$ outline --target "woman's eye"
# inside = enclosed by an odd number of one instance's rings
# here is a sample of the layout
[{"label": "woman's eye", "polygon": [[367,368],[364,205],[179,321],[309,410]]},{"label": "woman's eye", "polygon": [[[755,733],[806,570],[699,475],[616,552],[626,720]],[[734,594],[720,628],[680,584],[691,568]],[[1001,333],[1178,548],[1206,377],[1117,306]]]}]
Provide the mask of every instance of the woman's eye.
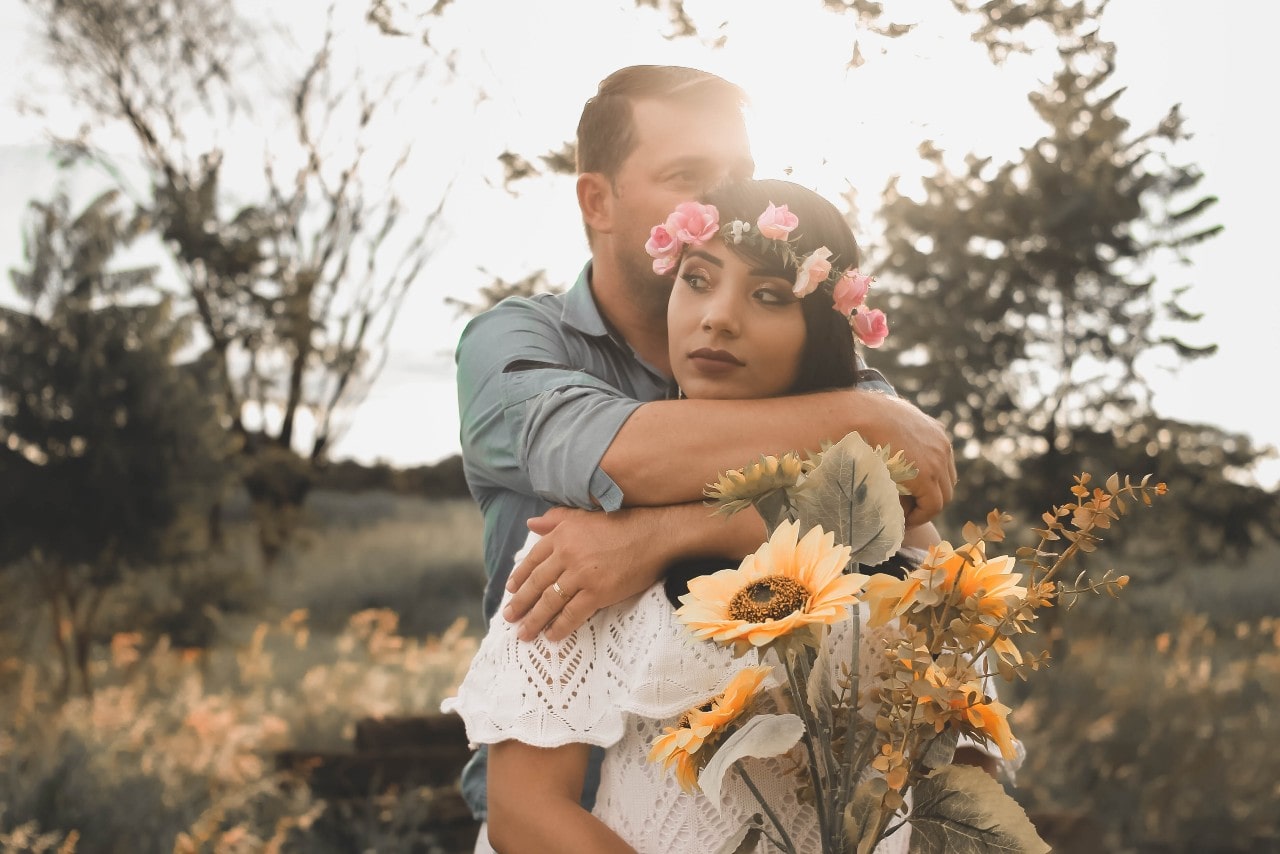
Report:
[{"label": "woman's eye", "polygon": [[761,288],[757,292],[757,299],[763,303],[769,305],[785,305],[795,301],[794,295],[789,289],[774,287]]},{"label": "woman's eye", "polygon": [[710,281],[705,272],[699,269],[693,269],[685,272],[681,277],[684,282],[694,291],[699,291],[706,290],[710,285]]}]

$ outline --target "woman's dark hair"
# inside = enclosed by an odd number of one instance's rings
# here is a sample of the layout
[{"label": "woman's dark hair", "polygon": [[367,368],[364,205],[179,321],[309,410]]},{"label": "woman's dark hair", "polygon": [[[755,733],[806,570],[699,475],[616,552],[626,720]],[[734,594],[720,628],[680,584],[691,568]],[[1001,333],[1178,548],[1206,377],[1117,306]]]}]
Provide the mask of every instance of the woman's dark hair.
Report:
[{"label": "woman's dark hair", "polygon": [[[783,180],[751,180],[724,185],[707,194],[702,201],[716,206],[721,225],[740,219],[755,228],[756,221],[769,204],[786,205],[799,221],[791,236],[793,248],[800,258],[823,246],[832,251],[830,262],[840,270],[859,266],[860,251],[848,222],[836,207],[820,195],[800,185]],[[793,393],[852,387],[858,382],[854,335],[846,317],[834,310],[831,290],[823,286],[800,300],[806,327],[806,340]],[[667,568],[663,590],[673,607],[680,607],[679,596],[687,592],[689,579],[740,564],[736,559],[717,557],[679,560]],[[778,255],[760,249],[757,243],[748,241],[729,247],[754,266],[789,280],[794,278],[796,270]],[[890,560],[878,568],[861,570],[865,572],[887,572],[901,578],[901,569]]]},{"label": "woman's dark hair", "polygon": [[[707,194],[703,201],[717,207],[721,225],[738,219],[754,227],[757,219],[770,203],[779,207],[785,204],[798,220],[798,226],[791,235],[791,243],[799,258],[825,245],[832,253],[830,260],[834,269],[856,268],[860,262],[860,251],[848,222],[836,207],[816,192],[795,183],[779,180],[751,180],[726,184]],[[806,325],[806,337],[796,384],[790,392],[799,393],[835,388],[849,388],[856,384],[857,367],[853,333],[846,318],[833,309],[831,289],[821,287],[800,301]],[[729,247],[751,263],[787,279],[794,278],[796,270],[777,255],[760,250],[755,242],[745,242]]]}]

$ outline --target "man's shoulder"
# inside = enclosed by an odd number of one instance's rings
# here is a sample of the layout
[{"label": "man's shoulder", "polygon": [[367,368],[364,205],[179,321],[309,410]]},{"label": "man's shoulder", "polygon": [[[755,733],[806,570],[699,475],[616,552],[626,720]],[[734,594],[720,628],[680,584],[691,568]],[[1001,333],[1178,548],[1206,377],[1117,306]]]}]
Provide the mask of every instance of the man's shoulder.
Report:
[{"label": "man's shoulder", "polygon": [[473,317],[465,326],[460,337],[460,345],[478,337],[490,341],[510,335],[522,333],[545,335],[548,330],[563,330],[564,293],[540,293],[529,296],[511,296]]},{"label": "man's shoulder", "polygon": [[544,317],[558,322],[563,312],[567,292],[541,292],[529,295],[508,296],[493,306],[476,315],[468,325],[481,321],[488,323],[493,322],[501,322],[508,318],[526,319],[530,316]]}]

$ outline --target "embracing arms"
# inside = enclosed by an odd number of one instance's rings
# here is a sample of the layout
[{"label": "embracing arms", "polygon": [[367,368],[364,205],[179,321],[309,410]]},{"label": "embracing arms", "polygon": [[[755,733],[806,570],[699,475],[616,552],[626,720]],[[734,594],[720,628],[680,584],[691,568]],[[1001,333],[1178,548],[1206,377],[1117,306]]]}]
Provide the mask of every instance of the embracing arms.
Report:
[{"label": "embracing arms", "polygon": [[738,468],[763,453],[818,449],[824,440],[836,441],[856,429],[870,442],[903,451],[920,471],[909,485],[916,499],[907,524],[920,524],[934,517],[951,497],[956,474],[950,439],[937,421],[910,404],[888,395],[856,389],[754,401],[660,400],[656,379],[604,337],[579,334],[544,304],[514,300],[473,320],[458,344],[457,363],[463,451],[472,472],[481,469],[492,485],[540,496],[554,504],[611,511],[623,506],[671,505],[700,500],[704,485],[726,469]]},{"label": "embracing arms", "polygon": [[605,453],[600,465],[622,489],[628,505],[674,504],[700,498],[703,486],[725,470],[739,468],[764,453],[818,450],[823,441],[835,442],[855,429],[869,442],[900,450],[919,468],[919,476],[908,484],[917,502],[908,515],[908,525],[922,524],[935,516],[951,498],[956,477],[951,442],[938,422],[903,400],[872,391],[853,389],[761,400],[739,401],[684,400],[651,402],[640,407],[625,421]]}]

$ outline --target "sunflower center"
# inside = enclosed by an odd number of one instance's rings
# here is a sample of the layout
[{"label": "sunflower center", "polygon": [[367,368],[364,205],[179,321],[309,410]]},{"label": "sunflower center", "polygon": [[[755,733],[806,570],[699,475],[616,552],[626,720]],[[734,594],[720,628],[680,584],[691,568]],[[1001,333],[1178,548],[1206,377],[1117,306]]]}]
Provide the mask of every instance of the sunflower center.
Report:
[{"label": "sunflower center", "polygon": [[682,714],[677,723],[677,727],[682,728],[686,728],[690,726],[692,716],[695,712],[708,713],[713,710],[715,698],[709,700],[702,705],[693,709],[688,710]]},{"label": "sunflower center", "polygon": [[728,613],[731,618],[756,623],[778,619],[801,609],[808,603],[810,593],[804,586],[791,577],[776,575],[766,577],[753,582],[736,593],[729,604]]}]

